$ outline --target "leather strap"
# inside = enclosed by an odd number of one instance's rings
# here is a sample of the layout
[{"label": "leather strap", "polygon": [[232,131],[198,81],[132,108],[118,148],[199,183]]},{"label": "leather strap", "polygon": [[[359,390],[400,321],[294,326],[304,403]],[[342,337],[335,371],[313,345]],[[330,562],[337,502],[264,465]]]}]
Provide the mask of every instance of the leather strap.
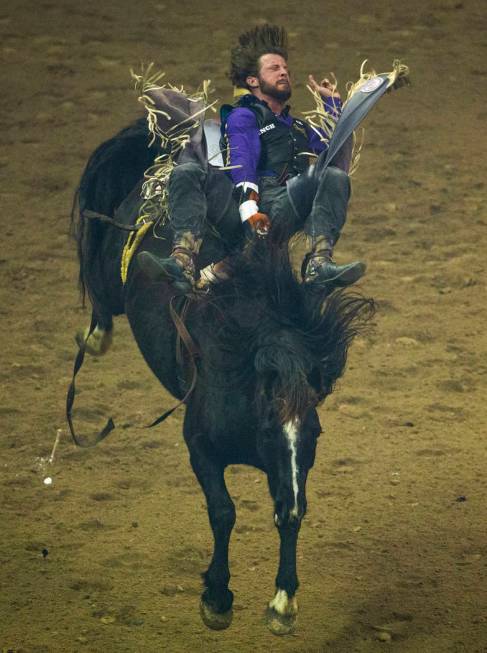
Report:
[{"label": "leather strap", "polygon": [[66,414],[71,436],[74,442],[78,447],[89,448],[96,446],[101,441],[106,438],[115,427],[114,421],[110,417],[104,428],[98,433],[93,442],[88,441],[84,438],[77,436],[75,432],[72,417],[72,408],[74,403],[75,393],[75,379],[77,374],[83,365],[86,349],[86,344],[90,336],[93,332],[97,324],[96,316],[92,313],[91,323],[88,332],[80,346],[75,360],[73,372],[72,380],[68,389],[66,400]]},{"label": "leather strap", "polygon": [[177,332],[176,347],[176,359],[179,366],[183,367],[184,363],[182,355],[182,348],[180,344],[184,344],[189,355],[189,360],[191,368],[191,381],[190,386],[185,395],[176,405],[167,411],[154,421],[146,428],[151,428],[159,424],[170,416],[177,408],[185,403],[195,388],[197,380],[197,370],[196,359],[200,356],[200,352],[197,346],[189,332],[184,322],[189,306],[190,300],[186,299],[181,312],[180,316],[174,306],[174,302],[177,297],[172,297],[169,306],[170,314],[175,326]]},{"label": "leather strap", "polygon": [[[191,371],[191,383],[183,399],[146,427],[151,428],[159,424],[170,416],[177,408],[185,403],[195,388],[197,380],[197,370],[196,359],[200,356],[200,352],[195,342],[189,332],[184,322],[189,307],[190,299],[186,300],[179,316],[174,304],[176,297],[172,297],[169,306],[169,311],[177,332],[176,343],[176,359],[179,366],[184,368],[181,343],[184,345],[189,355],[189,360]],[[97,435],[93,441],[89,441],[77,435],[73,426],[72,412],[75,396],[75,379],[83,364],[86,351],[86,344],[90,336],[96,328],[97,320],[93,312],[88,332],[80,346],[74,364],[72,380],[69,386],[66,399],[66,414],[71,436],[77,447],[88,448],[93,447],[106,438],[115,427],[113,419],[109,418],[105,426]]]},{"label": "leather strap", "polygon": [[101,221],[109,224],[115,227],[124,231],[135,232],[142,228],[147,221],[141,221],[140,223],[132,225],[126,225],[118,222],[111,217],[104,214],[89,210],[85,210],[81,212],[81,218],[92,219],[97,219]]}]

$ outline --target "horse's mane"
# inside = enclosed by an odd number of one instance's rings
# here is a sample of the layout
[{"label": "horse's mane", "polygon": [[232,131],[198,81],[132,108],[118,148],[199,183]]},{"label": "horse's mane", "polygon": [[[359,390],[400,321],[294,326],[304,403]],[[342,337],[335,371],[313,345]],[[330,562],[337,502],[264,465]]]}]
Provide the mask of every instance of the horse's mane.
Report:
[{"label": "horse's mane", "polygon": [[[225,370],[225,378],[241,384],[267,372],[278,378],[288,405],[293,404],[292,396],[297,404],[310,400],[300,397],[303,386],[311,384],[319,400],[331,392],[336,381],[344,371],[349,346],[355,335],[361,331],[374,312],[373,301],[350,291],[336,291],[324,299],[298,281],[292,269],[287,246],[261,241],[249,246],[235,259],[231,278],[214,286],[206,299],[201,300],[197,309],[205,314],[201,323],[217,326],[203,335],[218,355],[211,364]],[[302,412],[296,404],[290,412]]]}]

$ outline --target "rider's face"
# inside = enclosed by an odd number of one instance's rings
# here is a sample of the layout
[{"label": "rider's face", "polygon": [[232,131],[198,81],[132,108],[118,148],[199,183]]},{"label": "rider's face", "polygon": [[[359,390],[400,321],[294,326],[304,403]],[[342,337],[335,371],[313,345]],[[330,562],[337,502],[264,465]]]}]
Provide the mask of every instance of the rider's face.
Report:
[{"label": "rider's face", "polygon": [[282,102],[287,101],[291,95],[291,83],[289,69],[286,61],[282,56],[275,54],[265,54],[260,57],[259,62],[259,72],[257,78],[251,78],[256,81],[262,94],[272,97]]}]

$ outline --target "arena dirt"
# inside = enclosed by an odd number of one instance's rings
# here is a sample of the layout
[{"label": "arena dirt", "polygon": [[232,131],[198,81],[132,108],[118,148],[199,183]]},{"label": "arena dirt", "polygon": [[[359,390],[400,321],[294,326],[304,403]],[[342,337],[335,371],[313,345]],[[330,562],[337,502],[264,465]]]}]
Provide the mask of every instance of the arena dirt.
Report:
[{"label": "arena dirt", "polygon": [[[338,3],[247,0],[243,3],[178,1],[6,0],[0,10],[1,139],[0,160],[2,221],[1,252],[1,433],[0,644],[3,651],[120,653],[207,651],[218,653],[268,651],[317,652],[478,653],[487,651],[486,354],[486,77],[486,12],[480,0],[383,1]],[[173,403],[145,366],[123,318],[117,320],[113,350],[103,359],[88,361],[79,379],[77,422],[84,435],[93,434],[110,414],[119,428],[95,450],[77,450],[64,432],[52,465],[46,464],[58,428],[65,429],[64,400],[75,352],[73,333],[90,320],[78,301],[76,249],[67,235],[72,195],[88,155],[99,143],[140,114],[129,76],[130,67],[154,60],[171,81],[193,88],[209,76],[221,101],[231,100],[226,72],[229,49],[240,29],[264,19],[285,23],[291,34],[295,112],[311,107],[304,85],[307,75],[335,72],[341,83],[356,77],[363,58],[382,73],[399,57],[411,66],[413,87],[385,97],[366,122],[366,139],[346,229],[337,249],[338,261],[362,258],[370,267],[360,289],[379,305],[373,331],[353,344],[346,374],[320,412],[324,431],[308,486],[309,509],[299,542],[300,610],[297,634],[278,640],[263,625],[264,604],[272,597],[278,545],[264,475],[248,468],[231,468],[226,475],[239,513],[231,547],[232,588],[236,595],[233,627],[221,634],[206,630],[199,618],[200,573],[209,561],[211,540],[203,497],[193,476],[181,434],[182,410],[151,432],[143,427]]]}]

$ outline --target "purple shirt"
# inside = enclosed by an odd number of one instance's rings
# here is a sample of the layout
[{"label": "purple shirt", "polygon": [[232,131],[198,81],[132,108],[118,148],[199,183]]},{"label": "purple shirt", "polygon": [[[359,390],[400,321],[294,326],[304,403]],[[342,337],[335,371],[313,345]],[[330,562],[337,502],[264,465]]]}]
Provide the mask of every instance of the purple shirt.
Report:
[{"label": "purple shirt", "polygon": [[[237,107],[229,114],[226,125],[226,133],[230,150],[228,165],[240,167],[230,170],[230,175],[234,184],[237,185],[243,182],[258,183],[257,168],[261,153],[261,146],[257,119],[253,111],[246,107]],[[308,140],[310,151],[318,155],[328,149],[328,143],[322,141],[320,136],[311,127],[307,126]],[[342,102],[336,98],[325,98],[324,105],[326,112],[337,119],[341,112]],[[293,118],[286,109],[282,114],[276,116],[277,120],[291,128]],[[328,140],[326,135],[320,130],[320,134]],[[264,106],[268,106],[264,101]]]}]

